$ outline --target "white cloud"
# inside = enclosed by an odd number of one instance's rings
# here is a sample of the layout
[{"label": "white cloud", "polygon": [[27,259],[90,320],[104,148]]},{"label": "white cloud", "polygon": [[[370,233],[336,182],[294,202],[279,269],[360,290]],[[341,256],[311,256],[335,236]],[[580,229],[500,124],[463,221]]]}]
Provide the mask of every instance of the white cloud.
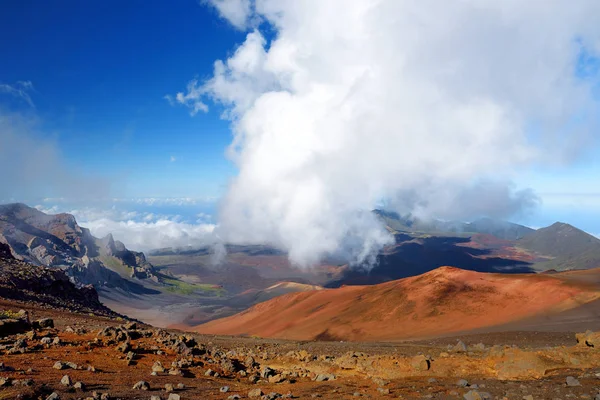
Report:
[{"label": "white cloud", "polygon": [[208,245],[213,243],[213,231],[216,226],[209,224],[187,224],[166,219],[162,219],[152,222],[137,222],[132,220],[122,221],[117,221],[105,218],[94,220],[80,222],[82,226],[89,228],[92,234],[97,237],[103,237],[112,232],[113,237],[121,241],[130,249],[141,251],[167,247],[182,247],[191,246]]},{"label": "white cloud", "polygon": [[177,247],[213,245],[217,240],[213,233],[216,225],[209,223],[210,215],[202,213],[197,214],[198,219],[192,223],[184,222],[184,218],[180,215],[146,211],[121,209],[114,205],[110,207],[95,207],[89,206],[72,208],[61,205],[38,205],[34,207],[47,214],[68,213],[75,217],[79,225],[90,229],[92,235],[101,238],[112,232],[115,239],[122,241],[129,249],[143,251],[166,247]]},{"label": "white cloud", "polygon": [[170,156],[170,162],[175,162],[177,159],[175,156]]},{"label": "white cloud", "polygon": [[20,99],[25,102],[32,107],[35,107],[33,102],[29,93],[33,90],[33,85],[31,81],[19,81],[13,84],[4,84],[0,83],[0,93],[5,93],[16,97]]},{"label": "white cloud", "polygon": [[[270,43],[259,30],[253,30],[227,61],[215,61],[214,76],[205,82],[191,81],[186,92],[177,94],[177,100],[195,112],[208,110],[208,100],[224,104],[235,137],[229,152],[241,171],[230,186],[221,208],[219,233],[233,242],[272,242],[289,250],[292,261],[308,265],[326,254],[342,250],[359,261],[368,258],[391,239],[368,211],[383,198],[392,201],[401,210],[444,217],[447,212],[468,214],[472,204],[480,214],[512,213],[536,203],[530,192],[518,191],[509,184],[519,170],[534,164],[566,159],[577,149],[596,122],[597,108],[591,89],[598,76],[577,77],[581,51],[596,57],[600,42],[600,1],[582,0],[575,6],[565,1],[521,1],[483,2],[472,0],[458,2],[381,0],[377,1],[349,0],[256,0],[254,15],[228,17],[236,27],[254,17],[269,22],[275,33]],[[502,195],[503,202],[479,192],[489,189]]]},{"label": "white cloud", "polygon": [[239,29],[243,29],[247,26],[251,13],[251,4],[250,0],[205,0],[218,11],[221,17],[227,20],[235,27]]}]

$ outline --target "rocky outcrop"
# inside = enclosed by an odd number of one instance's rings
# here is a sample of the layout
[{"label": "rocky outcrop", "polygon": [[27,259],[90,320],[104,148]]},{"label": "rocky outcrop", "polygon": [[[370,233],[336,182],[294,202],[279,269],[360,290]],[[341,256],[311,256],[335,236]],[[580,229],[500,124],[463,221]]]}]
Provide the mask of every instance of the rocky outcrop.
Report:
[{"label": "rocky outcrop", "polygon": [[127,287],[126,279],[150,279],[159,282],[153,267],[146,259],[143,253],[128,250],[122,242],[115,241],[111,234],[102,239],[95,238],[88,229],[79,226],[73,216],[69,214],[49,215],[23,204],[0,205],[0,242],[8,246],[10,254],[20,260],[36,265],[63,269],[69,277],[82,284],[92,284],[97,287],[106,286]]},{"label": "rocky outcrop", "polygon": [[[102,304],[99,300],[97,290],[91,285],[76,286],[63,271],[34,265],[11,258],[0,258],[0,297],[4,298],[37,303],[47,306],[94,314],[116,316],[116,314]],[[6,248],[6,246],[0,246],[0,251]]]}]

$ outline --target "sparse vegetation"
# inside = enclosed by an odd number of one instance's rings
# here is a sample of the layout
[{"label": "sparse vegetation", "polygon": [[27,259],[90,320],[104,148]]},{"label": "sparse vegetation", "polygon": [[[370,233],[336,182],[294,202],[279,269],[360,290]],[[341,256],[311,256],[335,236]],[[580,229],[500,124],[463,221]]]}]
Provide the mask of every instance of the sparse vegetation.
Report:
[{"label": "sparse vegetation", "polygon": [[225,291],[223,288],[216,285],[210,284],[201,284],[185,282],[181,280],[163,275],[162,278],[163,282],[167,284],[166,290],[170,292],[185,295],[189,295],[200,294],[205,295],[220,296],[224,295]]},{"label": "sparse vegetation", "polygon": [[0,320],[5,319],[18,319],[21,315],[20,313],[15,311],[9,310],[0,310]]}]

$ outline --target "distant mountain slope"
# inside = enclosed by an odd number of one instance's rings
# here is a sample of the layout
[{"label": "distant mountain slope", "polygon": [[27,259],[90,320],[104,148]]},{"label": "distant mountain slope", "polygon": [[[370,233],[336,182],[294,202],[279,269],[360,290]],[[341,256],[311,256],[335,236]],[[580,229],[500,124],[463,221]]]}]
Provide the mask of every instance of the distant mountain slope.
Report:
[{"label": "distant mountain slope", "polygon": [[463,236],[467,236],[474,233],[490,234],[505,240],[516,240],[527,236],[535,231],[534,229],[521,225],[505,221],[488,218],[481,218],[471,222],[449,221],[445,221],[434,219],[426,220],[422,220],[410,215],[406,216],[402,216],[397,213],[384,210],[377,209],[373,211],[387,226],[393,230],[401,232],[416,232],[434,234],[449,234]]},{"label": "distant mountain slope", "polygon": [[234,316],[213,321],[196,327],[196,331],[209,334],[254,335],[262,337],[304,340],[320,339],[327,340],[376,341],[384,340],[388,341],[436,336],[497,325],[545,313],[562,311],[599,299],[600,294],[596,289],[559,279],[549,275],[528,274],[522,275],[485,274],[448,267],[442,267],[422,275],[370,286],[348,286],[340,288],[289,294],[259,304]]},{"label": "distant mountain slope", "polygon": [[600,239],[570,225],[562,222],[558,222],[548,227],[539,229],[534,233],[527,236],[517,241],[516,245],[527,250],[534,251],[543,256],[547,257],[547,261],[540,262],[535,264],[535,268],[544,270],[551,269],[563,270],[568,269],[586,269],[600,267]]},{"label": "distant mountain slope", "polygon": [[126,279],[131,278],[157,280],[153,266],[145,260],[144,254],[128,250],[121,242],[115,241],[111,235],[101,239],[94,238],[88,229],[80,227],[73,216],[69,214],[48,215],[34,208],[18,203],[13,204],[0,205],[0,243],[8,244],[14,257],[32,264],[63,269],[69,275],[81,283],[99,285],[127,286]]}]

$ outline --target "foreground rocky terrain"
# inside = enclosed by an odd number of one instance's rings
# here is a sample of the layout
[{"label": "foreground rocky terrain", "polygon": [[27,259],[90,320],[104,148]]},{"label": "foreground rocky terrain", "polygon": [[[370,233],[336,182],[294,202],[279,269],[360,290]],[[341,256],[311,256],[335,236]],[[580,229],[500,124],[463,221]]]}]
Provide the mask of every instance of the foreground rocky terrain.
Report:
[{"label": "foreground rocky terrain", "polygon": [[469,336],[423,342],[381,343],[305,342],[210,336],[169,331],[111,318],[38,307],[20,302],[0,300],[2,314],[27,314],[32,321],[45,321],[24,332],[0,338],[0,399],[222,399],[255,398],[259,399],[302,398],[352,399],[356,398],[515,399],[600,399],[600,334],[588,332],[584,334],[520,332]]}]

